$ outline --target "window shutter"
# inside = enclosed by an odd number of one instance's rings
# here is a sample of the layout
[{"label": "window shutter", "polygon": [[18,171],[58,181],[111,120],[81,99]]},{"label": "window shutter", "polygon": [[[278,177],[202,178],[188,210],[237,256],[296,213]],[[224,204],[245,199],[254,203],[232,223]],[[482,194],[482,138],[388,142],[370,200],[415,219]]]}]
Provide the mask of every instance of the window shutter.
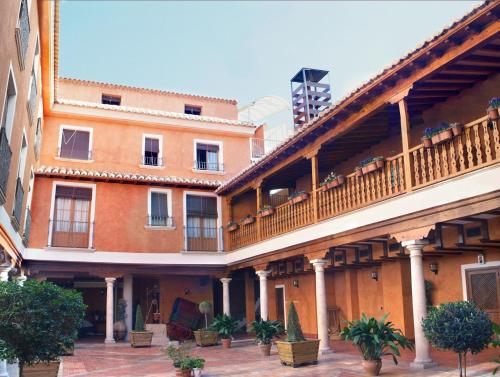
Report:
[{"label": "window shutter", "polygon": [[89,188],[76,187],[64,186],[56,186],[56,198],[78,199],[82,200],[86,200],[90,201],[92,197],[92,190]]},{"label": "window shutter", "polygon": [[85,131],[81,131],[66,129],[64,129],[62,135],[60,157],[66,157],[86,160],[89,156],[89,147],[90,133]]}]

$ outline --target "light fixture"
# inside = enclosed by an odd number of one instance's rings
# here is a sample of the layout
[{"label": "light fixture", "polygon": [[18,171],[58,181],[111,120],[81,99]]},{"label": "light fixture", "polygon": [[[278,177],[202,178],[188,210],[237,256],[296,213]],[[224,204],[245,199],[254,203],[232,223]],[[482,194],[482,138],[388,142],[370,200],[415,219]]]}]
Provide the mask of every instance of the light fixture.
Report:
[{"label": "light fixture", "polygon": [[191,294],[190,293],[190,289],[189,288],[185,288],[184,290],[184,294],[187,295]]},{"label": "light fixture", "polygon": [[485,264],[486,262],[485,258],[485,254],[481,253],[479,253],[477,259],[478,259],[478,263],[481,264]]},{"label": "light fixture", "polygon": [[299,282],[296,278],[294,281],[293,279],[293,287],[298,288],[299,286]]},{"label": "light fixture", "polygon": [[431,262],[433,263],[430,263],[429,267],[431,272],[432,272],[437,275],[438,273],[438,264],[435,262]]},{"label": "light fixture", "polygon": [[376,271],[372,271],[371,274],[371,278],[376,281],[378,281],[378,272]]}]

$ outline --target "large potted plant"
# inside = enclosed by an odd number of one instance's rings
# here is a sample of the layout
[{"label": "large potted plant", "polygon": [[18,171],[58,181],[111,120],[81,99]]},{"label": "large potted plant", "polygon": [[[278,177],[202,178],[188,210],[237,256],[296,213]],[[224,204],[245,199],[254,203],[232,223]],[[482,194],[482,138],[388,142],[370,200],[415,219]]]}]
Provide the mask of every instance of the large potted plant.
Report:
[{"label": "large potted plant", "polygon": [[458,359],[460,375],[466,374],[466,357],[468,353],[476,354],[486,348],[490,341],[493,334],[492,323],[487,313],[479,309],[474,303],[465,301],[442,304],[438,307],[431,309],[422,323],[425,336],[434,347],[439,349],[452,351],[458,354]]},{"label": "large potted plant", "polygon": [[392,323],[386,320],[387,314],[379,320],[373,317],[368,318],[363,312],[361,319],[349,322],[347,326],[342,330],[341,335],[343,339],[351,342],[360,352],[363,358],[363,366],[368,375],[373,376],[378,376],[382,365],[382,356],[388,355],[392,356],[394,362],[397,366],[397,359],[400,355],[399,348],[403,348],[413,349],[413,345],[408,339],[404,337],[400,330],[395,328]]},{"label": "large potted plant", "polygon": [[117,340],[124,340],[126,336],[127,332],[126,323],[125,325],[126,312],[126,308],[127,304],[125,298],[124,300],[123,298],[118,300],[118,305],[117,303],[118,308],[117,313],[118,311],[118,321],[115,322],[113,326],[114,334],[114,338]]},{"label": "large potted plant", "polygon": [[138,304],[136,311],[136,317],[135,322],[134,331],[130,331],[130,340],[131,346],[135,348],[138,347],[150,347],[152,342],[153,332],[151,331],[146,331],[144,328],[144,323],[141,308]]},{"label": "large potted plant", "polygon": [[83,321],[85,308],[81,294],[73,290],[67,290],[49,282],[40,282],[33,280],[27,280],[23,287],[13,282],[0,282],[0,289],[0,347],[0,358],[10,363],[19,362],[20,377],[56,377],[59,369],[59,356],[65,353],[67,349],[72,347],[73,343],[77,336],[77,332]]},{"label": "large potted plant", "polygon": [[205,328],[194,331],[195,341],[198,346],[207,346],[216,345],[218,341],[218,335],[217,331],[212,330],[208,328],[208,314],[210,314],[212,310],[212,306],[210,302],[206,301],[202,301],[199,305],[199,311],[204,315],[205,323]]},{"label": "large potted plant", "polygon": [[221,339],[222,344],[224,348],[231,348],[231,339],[233,335],[237,328],[237,321],[228,315],[224,314],[225,315],[220,315],[214,318],[211,328],[215,330],[218,334]]},{"label": "large potted plant", "polygon": [[294,367],[306,364],[317,363],[319,344],[320,340],[306,340],[303,334],[295,307],[292,301],[290,305],[288,313],[287,336],[285,341],[277,341],[278,352],[282,365],[288,365]]},{"label": "large potted plant", "polygon": [[273,338],[280,334],[282,331],[282,327],[281,322],[272,320],[263,320],[259,321],[253,320],[251,327],[250,332],[254,332],[256,340],[261,351],[264,356],[270,356],[270,352]]}]

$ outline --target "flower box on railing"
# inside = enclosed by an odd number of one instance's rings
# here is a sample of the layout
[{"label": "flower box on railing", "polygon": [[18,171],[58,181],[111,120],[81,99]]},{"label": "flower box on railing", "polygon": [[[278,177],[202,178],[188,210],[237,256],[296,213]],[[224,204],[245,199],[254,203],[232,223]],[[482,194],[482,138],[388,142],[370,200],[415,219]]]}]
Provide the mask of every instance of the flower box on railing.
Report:
[{"label": "flower box on railing", "polygon": [[299,192],[292,194],[289,198],[289,203],[293,205],[300,203],[308,199],[309,195],[308,193],[304,192]]},{"label": "flower box on railing", "polygon": [[330,176],[321,184],[321,187],[322,191],[326,191],[342,185],[343,185],[345,181],[345,177],[342,175],[336,175],[333,177],[329,178]]},{"label": "flower box on railing", "polygon": [[248,215],[242,219],[243,226],[244,225],[249,225],[255,222],[255,217],[250,215]]},{"label": "flower box on railing", "polygon": [[433,145],[438,145],[447,141],[451,140],[452,138],[461,134],[463,128],[461,124],[457,123],[453,123],[449,124],[445,123],[441,123],[439,127],[433,128],[426,128],[424,132],[424,136],[422,137],[422,141],[425,148],[429,148]]},{"label": "flower box on railing", "polygon": [[265,206],[259,210],[258,213],[261,218],[273,215],[275,211],[274,207],[270,206]]},{"label": "flower box on railing", "polygon": [[378,157],[374,157],[361,161],[360,165],[355,169],[355,173],[357,177],[361,177],[362,175],[367,174],[374,171],[379,170],[383,168],[385,164],[385,160],[383,157],[379,156]]},{"label": "flower box on railing", "polygon": [[489,105],[487,109],[488,117],[489,119],[493,121],[497,120],[500,116],[500,98],[493,98],[489,101]]},{"label": "flower box on railing", "polygon": [[236,231],[239,227],[239,226],[236,222],[232,222],[227,225],[227,230],[230,232]]}]

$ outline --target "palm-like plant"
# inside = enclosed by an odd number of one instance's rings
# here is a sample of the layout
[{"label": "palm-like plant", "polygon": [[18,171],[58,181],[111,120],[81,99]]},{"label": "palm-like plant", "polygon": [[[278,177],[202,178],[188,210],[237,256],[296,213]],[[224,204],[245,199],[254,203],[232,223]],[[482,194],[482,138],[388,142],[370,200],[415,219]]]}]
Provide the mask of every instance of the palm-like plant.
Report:
[{"label": "palm-like plant", "polygon": [[254,320],[251,327],[250,331],[255,333],[256,340],[261,344],[270,344],[273,338],[283,332],[283,327],[280,321],[270,320],[264,321],[266,320],[258,321]]},{"label": "palm-like plant", "polygon": [[230,339],[237,328],[237,321],[231,317],[225,314],[215,317],[210,328],[218,332],[219,336],[223,339]]},{"label": "palm-like plant", "polygon": [[399,363],[396,358],[400,356],[399,348],[403,348],[413,349],[413,344],[402,334],[401,330],[395,328],[390,320],[386,322],[387,314],[379,320],[373,317],[369,318],[363,313],[360,320],[349,322],[347,327],[343,329],[341,335],[344,340],[351,341],[356,348],[360,351],[364,360],[381,360],[381,356],[391,355],[395,364]]}]

